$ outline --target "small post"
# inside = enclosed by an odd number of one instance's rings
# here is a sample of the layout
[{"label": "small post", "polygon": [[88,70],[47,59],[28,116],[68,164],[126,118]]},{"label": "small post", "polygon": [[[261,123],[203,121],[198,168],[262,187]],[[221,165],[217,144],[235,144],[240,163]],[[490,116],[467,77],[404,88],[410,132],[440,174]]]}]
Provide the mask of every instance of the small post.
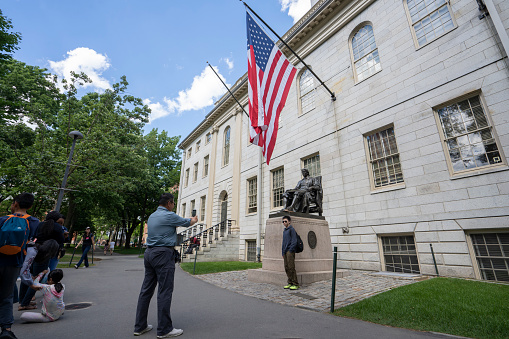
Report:
[{"label": "small post", "polygon": [[195,255],[194,264],[193,271],[193,275],[195,275],[196,264],[197,258],[197,250],[195,250]]},{"label": "small post", "polygon": [[432,244],[430,244],[430,247],[433,260],[434,264],[437,277],[439,277],[439,274],[436,261],[434,252]]},{"label": "small post", "polygon": [[333,262],[332,282],[331,299],[331,303],[330,312],[333,313],[334,311],[335,298],[336,280],[337,257],[337,248],[335,245],[334,249]]}]

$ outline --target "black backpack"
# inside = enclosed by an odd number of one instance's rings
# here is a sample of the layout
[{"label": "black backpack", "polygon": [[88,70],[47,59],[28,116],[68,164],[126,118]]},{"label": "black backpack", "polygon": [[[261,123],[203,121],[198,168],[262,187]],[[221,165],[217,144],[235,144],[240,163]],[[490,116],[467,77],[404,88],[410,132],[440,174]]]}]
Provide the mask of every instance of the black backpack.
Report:
[{"label": "black backpack", "polygon": [[303,252],[304,246],[303,242],[300,237],[298,233],[296,231],[297,240],[297,244],[296,248],[295,253],[299,253]]}]

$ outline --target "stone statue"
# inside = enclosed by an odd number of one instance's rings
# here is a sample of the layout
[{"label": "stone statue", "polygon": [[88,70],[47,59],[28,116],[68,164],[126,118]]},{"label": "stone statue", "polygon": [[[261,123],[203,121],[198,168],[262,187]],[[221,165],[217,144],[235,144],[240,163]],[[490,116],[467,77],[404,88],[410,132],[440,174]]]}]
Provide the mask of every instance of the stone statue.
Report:
[{"label": "stone statue", "polygon": [[284,206],[283,211],[288,211],[306,213],[317,213],[321,216],[323,211],[322,208],[322,198],[323,194],[321,182],[321,176],[317,177],[310,177],[308,169],[302,169],[301,171],[304,178],[299,181],[295,189],[286,190],[283,196],[284,198]]}]

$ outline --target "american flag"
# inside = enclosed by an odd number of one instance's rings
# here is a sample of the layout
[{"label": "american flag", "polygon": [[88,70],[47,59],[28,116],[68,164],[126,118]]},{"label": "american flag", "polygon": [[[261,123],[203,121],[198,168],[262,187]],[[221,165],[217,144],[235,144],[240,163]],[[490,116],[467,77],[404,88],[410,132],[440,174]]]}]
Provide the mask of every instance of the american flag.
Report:
[{"label": "american flag", "polygon": [[263,154],[268,165],[276,142],[280,113],[283,108],[296,71],[295,67],[290,63],[274,43],[246,11],[247,37],[248,72],[249,109],[250,123],[250,142],[263,148]]}]

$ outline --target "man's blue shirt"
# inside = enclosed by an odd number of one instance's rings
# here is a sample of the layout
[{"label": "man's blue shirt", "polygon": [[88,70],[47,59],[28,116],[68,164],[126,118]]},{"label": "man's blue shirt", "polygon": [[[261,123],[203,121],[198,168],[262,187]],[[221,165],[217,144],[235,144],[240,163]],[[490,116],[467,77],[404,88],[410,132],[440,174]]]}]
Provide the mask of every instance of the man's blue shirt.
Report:
[{"label": "man's blue shirt", "polygon": [[190,226],[190,219],[181,217],[170,211],[166,208],[160,205],[155,212],[150,215],[147,224],[148,231],[147,242],[147,246],[153,247],[170,246],[175,246],[177,243],[177,238],[176,227],[186,227]]},{"label": "man's blue shirt", "polygon": [[[21,267],[23,263],[24,259],[24,254],[22,250],[21,252],[15,255],[10,255],[0,254],[0,266],[8,266]],[[37,228],[39,224],[39,219],[32,216],[26,218],[29,222],[30,231],[27,239],[33,239],[35,236]],[[2,227],[4,222],[8,219],[8,216],[0,217],[0,227]],[[20,215],[22,214],[15,213],[15,215]]]}]

